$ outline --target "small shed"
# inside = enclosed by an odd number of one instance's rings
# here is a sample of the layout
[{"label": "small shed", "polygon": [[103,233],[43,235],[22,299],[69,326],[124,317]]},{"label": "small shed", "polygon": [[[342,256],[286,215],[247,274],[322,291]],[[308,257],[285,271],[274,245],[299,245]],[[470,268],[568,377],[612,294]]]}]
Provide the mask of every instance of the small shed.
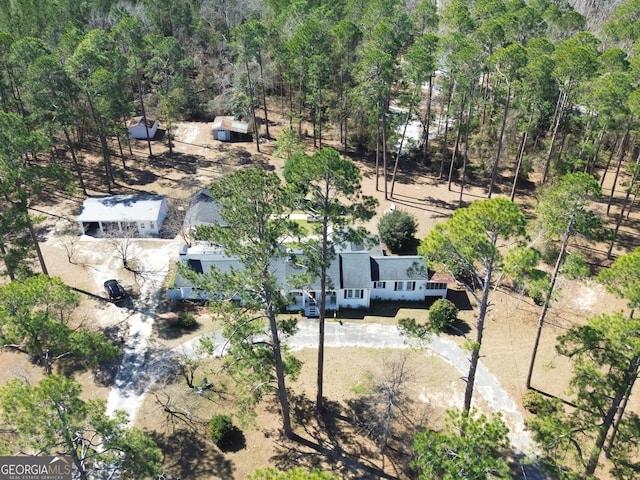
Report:
[{"label": "small shed", "polygon": [[[129,134],[132,138],[137,139],[142,139],[146,140],[147,138],[151,139],[154,138],[156,133],[158,129],[158,124],[157,120],[147,117],[141,117],[143,116],[134,118],[129,122],[128,127]],[[146,121],[146,128],[145,125],[145,119]]]},{"label": "small shed", "polygon": [[136,235],[144,235],[157,236],[168,211],[167,197],[159,195],[116,195],[103,197],[91,197],[84,201],[78,220],[83,233],[96,235],[105,234],[116,234],[133,231]]},{"label": "small shed", "polygon": [[216,116],[212,126],[213,138],[220,141],[252,141],[251,129],[249,123],[238,120],[231,116]]}]

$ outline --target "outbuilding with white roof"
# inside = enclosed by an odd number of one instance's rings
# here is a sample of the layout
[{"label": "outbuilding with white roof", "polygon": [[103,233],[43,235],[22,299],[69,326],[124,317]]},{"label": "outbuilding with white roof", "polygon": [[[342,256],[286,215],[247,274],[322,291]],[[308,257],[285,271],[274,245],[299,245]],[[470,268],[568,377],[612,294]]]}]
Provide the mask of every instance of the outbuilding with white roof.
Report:
[{"label": "outbuilding with white roof", "polygon": [[212,130],[214,139],[225,142],[232,141],[252,141],[251,127],[249,123],[240,120],[236,120],[233,116],[216,116],[212,125]]},{"label": "outbuilding with white roof", "polygon": [[158,121],[154,119],[146,117],[136,117],[130,121],[128,125],[128,129],[130,137],[137,139],[141,139],[145,140],[154,138],[157,132],[158,128]]},{"label": "outbuilding with white roof", "polygon": [[83,203],[78,219],[82,232],[89,234],[115,234],[133,231],[138,235],[149,235],[154,236],[158,235],[163,222],[168,212],[167,197],[159,195],[115,195],[113,196],[87,198]]}]

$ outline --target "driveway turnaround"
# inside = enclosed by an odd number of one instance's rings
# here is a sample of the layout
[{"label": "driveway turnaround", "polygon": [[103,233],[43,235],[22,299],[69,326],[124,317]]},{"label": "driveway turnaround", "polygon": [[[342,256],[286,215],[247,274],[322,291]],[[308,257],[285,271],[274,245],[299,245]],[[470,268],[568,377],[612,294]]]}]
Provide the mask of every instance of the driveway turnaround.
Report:
[{"label": "driveway turnaround", "polygon": [[[467,353],[457,344],[449,340],[434,335],[430,340],[420,343],[402,335],[396,326],[347,322],[340,323],[327,322],[325,326],[325,347],[358,347],[388,349],[426,348],[454,367],[464,376],[468,374],[469,360]],[[109,407],[124,408],[132,421],[145,394],[158,376],[166,373],[166,367],[171,363],[170,358],[177,358],[181,356],[196,357],[200,336],[187,342],[171,351],[158,354],[144,364],[135,358],[135,351],[130,351],[125,357],[109,399]],[[528,480],[541,480],[546,478],[535,463],[536,447],[525,427],[524,420],[515,403],[501,386],[495,376],[480,362],[477,370],[475,382],[476,390],[494,411],[501,412],[510,430],[509,438],[517,458],[526,460],[520,463],[524,478]],[[285,341],[292,351],[308,348],[316,348],[318,344],[318,320],[305,319],[298,323],[298,332]],[[219,330],[208,335],[216,348],[214,355],[218,356],[224,354],[225,341]],[[162,364],[165,368],[157,369]],[[457,403],[462,404],[462,399]]]}]

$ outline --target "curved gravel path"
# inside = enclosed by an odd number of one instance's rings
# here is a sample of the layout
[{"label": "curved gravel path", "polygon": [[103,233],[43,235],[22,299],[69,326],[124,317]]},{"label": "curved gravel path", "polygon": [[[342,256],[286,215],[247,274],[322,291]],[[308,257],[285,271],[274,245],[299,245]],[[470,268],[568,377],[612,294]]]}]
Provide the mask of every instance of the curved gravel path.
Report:
[{"label": "curved gravel path", "polygon": [[[148,345],[152,317],[142,310],[131,325],[131,334],[139,336],[135,346],[127,349],[109,397],[108,412],[118,409],[125,410],[132,422],[147,391],[162,374],[166,373],[170,358],[182,356],[195,357],[200,337],[195,338],[170,351],[161,351],[149,358]],[[325,345],[329,347],[355,347],[401,349],[420,346],[429,350],[454,367],[464,376],[468,373],[469,361],[467,353],[458,345],[452,341],[435,336],[419,345],[403,336],[395,325],[326,322]],[[509,438],[517,457],[527,457],[526,462],[521,462],[524,476],[528,480],[536,480],[546,478],[535,464],[536,450],[535,445],[525,428],[524,420],[515,403],[501,386],[496,377],[480,361],[476,375],[476,390],[494,411],[500,411],[510,430]],[[292,350],[317,347],[318,337],[317,320],[303,319],[298,325],[298,332],[285,341]],[[223,355],[224,340],[219,330],[208,335],[217,347],[214,355]]]},{"label": "curved gravel path", "polygon": [[[397,327],[390,325],[347,323],[341,324],[328,321],[325,326],[325,345],[329,347],[357,347],[401,349],[419,345],[401,334]],[[510,429],[510,439],[513,447],[521,453],[532,453],[535,449],[529,434],[525,431],[524,420],[514,402],[493,374],[480,362],[477,369],[475,385],[477,391],[494,411],[501,411]],[[434,335],[429,341],[422,343],[423,347],[429,349],[455,368],[464,376],[468,375],[469,363],[468,355],[458,344]],[[286,342],[294,350],[304,348],[316,348],[318,343],[317,322],[306,320],[299,323],[299,332]]]}]

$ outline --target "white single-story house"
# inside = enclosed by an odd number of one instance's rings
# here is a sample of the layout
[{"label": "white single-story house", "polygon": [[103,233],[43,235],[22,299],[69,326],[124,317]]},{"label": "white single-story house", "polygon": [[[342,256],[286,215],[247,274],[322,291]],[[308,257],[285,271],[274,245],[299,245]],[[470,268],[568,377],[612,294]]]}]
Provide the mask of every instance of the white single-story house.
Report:
[{"label": "white single-story house", "polygon": [[[158,129],[158,121],[154,119],[147,117],[141,117],[132,118],[128,125],[128,129],[130,137],[137,139],[141,139],[145,140],[154,138]],[[145,119],[146,121],[146,128],[145,125]]]},{"label": "white single-story house", "polygon": [[112,196],[87,198],[83,203],[78,219],[82,233],[96,234],[115,233],[128,231],[133,228],[136,234],[154,236],[159,234],[163,222],[168,212],[167,197],[159,195],[116,195]]},{"label": "white single-story house", "polygon": [[[354,250],[339,251],[328,270],[328,289],[326,293],[326,309],[331,311],[343,309],[369,309],[372,300],[385,301],[424,301],[429,297],[446,297],[449,282],[443,274],[438,276],[424,267],[424,259],[419,256],[372,256],[368,251]],[[304,273],[304,269],[296,261],[297,252],[290,251],[282,258],[274,259],[271,269],[282,287],[281,293],[287,300],[287,311],[303,312],[307,316],[313,317],[318,315],[320,287],[318,280],[312,285],[302,288],[290,285],[292,275]],[[187,264],[197,273],[207,273],[212,267],[223,272],[232,268],[241,270],[242,264],[237,258],[226,256],[220,249],[205,242],[198,242],[191,247],[184,245],[180,252],[180,262]],[[192,283],[178,273],[175,277],[174,284],[167,292],[167,298],[177,300],[200,300],[208,298],[208,293],[193,287]]]},{"label": "white single-story house", "polygon": [[231,116],[216,116],[212,125],[213,138],[220,141],[251,141],[252,137],[250,124],[246,122],[238,120]]}]

